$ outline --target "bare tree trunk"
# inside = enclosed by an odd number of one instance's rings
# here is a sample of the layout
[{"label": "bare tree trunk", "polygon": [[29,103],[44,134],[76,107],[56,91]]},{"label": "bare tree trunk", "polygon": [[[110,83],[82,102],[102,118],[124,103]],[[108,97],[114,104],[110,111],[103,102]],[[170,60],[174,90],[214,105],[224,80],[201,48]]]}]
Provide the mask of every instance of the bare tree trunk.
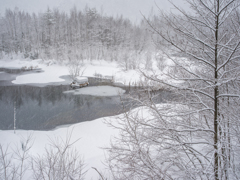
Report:
[{"label": "bare tree trunk", "polygon": [[215,65],[214,74],[215,80],[214,97],[214,151],[215,149],[214,158],[214,172],[215,180],[219,180],[218,174],[219,168],[218,169],[219,164],[218,145],[218,127],[219,129],[218,121],[219,111],[218,113],[219,105],[218,98],[219,92],[219,88],[217,84],[218,82],[218,71],[217,73],[218,65],[218,37],[219,19],[219,0],[217,0],[216,11],[216,15],[215,35]]}]

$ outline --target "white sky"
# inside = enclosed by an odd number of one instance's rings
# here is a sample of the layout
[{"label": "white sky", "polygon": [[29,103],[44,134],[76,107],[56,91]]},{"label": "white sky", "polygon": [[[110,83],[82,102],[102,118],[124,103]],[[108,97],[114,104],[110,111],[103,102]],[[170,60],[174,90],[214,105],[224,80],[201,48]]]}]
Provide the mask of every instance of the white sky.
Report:
[{"label": "white sky", "polygon": [[[0,12],[2,16],[4,13],[6,8],[14,9],[16,6],[20,9],[31,13],[34,12],[36,13],[43,12],[47,9],[48,5],[51,8],[58,8],[61,10],[69,11],[75,4],[78,9],[83,9],[87,4],[89,8],[90,7],[95,7],[100,12],[102,8],[104,14],[111,15],[123,15],[123,17],[127,17],[134,22],[142,18],[141,12],[146,16],[148,16],[153,8],[155,15],[158,11],[155,2],[160,8],[164,10],[168,10],[172,9],[171,4],[166,0],[0,0]],[[182,7],[187,6],[183,2],[183,0],[171,0],[177,5]]]}]

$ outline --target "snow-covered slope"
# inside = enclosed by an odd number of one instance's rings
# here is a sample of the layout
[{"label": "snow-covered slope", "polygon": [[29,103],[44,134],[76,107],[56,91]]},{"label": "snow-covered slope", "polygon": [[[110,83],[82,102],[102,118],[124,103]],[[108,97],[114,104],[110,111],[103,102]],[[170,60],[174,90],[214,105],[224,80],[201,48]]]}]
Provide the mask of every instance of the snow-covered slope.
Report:
[{"label": "snow-covered slope", "polygon": [[[69,127],[64,127],[51,131],[35,131],[17,130],[15,135],[13,130],[9,131],[0,131],[0,143],[5,151],[8,146],[9,152],[17,150],[17,147],[21,149],[21,144],[24,144],[30,134],[31,136],[31,143],[33,144],[29,152],[33,156],[42,156],[45,152],[45,148],[49,147],[50,141],[54,139],[64,140],[69,136],[66,134],[72,133],[71,139],[70,143],[77,141],[73,146],[77,149],[78,153],[83,157],[86,167],[84,170],[88,170],[86,177],[87,180],[93,179],[97,179],[98,175],[91,167],[95,167],[100,171],[104,172],[105,167],[102,163],[104,160],[104,150],[100,147],[105,147],[109,145],[111,135],[112,136],[118,132],[112,128],[108,127],[104,122],[104,117],[93,121],[76,124]],[[30,170],[25,176],[24,180],[32,178],[28,177],[31,176]],[[108,117],[107,119],[113,120],[117,117]]]}]

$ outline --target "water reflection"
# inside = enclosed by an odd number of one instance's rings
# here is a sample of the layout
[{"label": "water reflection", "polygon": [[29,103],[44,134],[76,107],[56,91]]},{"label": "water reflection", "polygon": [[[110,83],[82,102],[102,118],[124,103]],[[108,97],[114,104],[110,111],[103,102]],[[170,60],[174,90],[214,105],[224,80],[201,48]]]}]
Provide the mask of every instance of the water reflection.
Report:
[{"label": "water reflection", "polygon": [[120,101],[120,98],[116,96],[114,97],[98,97],[83,95],[76,96],[69,94],[63,94],[64,91],[70,90],[69,86],[60,85],[60,86],[35,87],[29,86],[4,86],[0,87],[0,100],[1,98],[0,107],[1,111],[0,116],[0,129],[13,129],[13,108],[14,102],[16,102],[17,114],[17,129],[25,129],[42,130],[51,129],[59,125],[75,123],[94,119],[105,116],[115,115],[123,112]]}]

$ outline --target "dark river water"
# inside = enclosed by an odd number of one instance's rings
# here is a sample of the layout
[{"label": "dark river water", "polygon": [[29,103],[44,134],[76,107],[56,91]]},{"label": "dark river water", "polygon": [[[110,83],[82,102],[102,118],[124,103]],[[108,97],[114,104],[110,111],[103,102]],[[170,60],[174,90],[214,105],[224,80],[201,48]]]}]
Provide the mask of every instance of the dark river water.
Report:
[{"label": "dark river water", "polygon": [[[15,85],[10,82],[15,79],[17,75],[29,73],[39,73],[39,71],[23,72],[20,70],[12,70],[0,69],[0,130],[9,130],[14,128],[14,103],[16,108],[16,129],[35,130],[49,130],[61,125],[65,125],[87,121],[102,117],[116,115],[128,110],[132,107],[138,106],[136,104],[128,99],[129,92],[135,92],[137,89],[125,87],[120,87],[126,90],[122,97],[116,96],[105,97],[85,95],[75,95],[67,93],[63,93],[64,91],[73,90],[69,85],[70,81],[70,77],[64,76],[65,82],[61,83],[54,83],[54,85],[46,84],[44,86],[40,87],[33,84],[29,85]],[[101,85],[116,86],[109,81],[105,80],[104,81],[93,78],[89,78],[90,86],[97,86]],[[161,103],[164,98],[169,96],[169,92],[162,92],[158,100]],[[122,104],[121,100],[125,101]],[[125,109],[123,110],[123,104]]]}]

